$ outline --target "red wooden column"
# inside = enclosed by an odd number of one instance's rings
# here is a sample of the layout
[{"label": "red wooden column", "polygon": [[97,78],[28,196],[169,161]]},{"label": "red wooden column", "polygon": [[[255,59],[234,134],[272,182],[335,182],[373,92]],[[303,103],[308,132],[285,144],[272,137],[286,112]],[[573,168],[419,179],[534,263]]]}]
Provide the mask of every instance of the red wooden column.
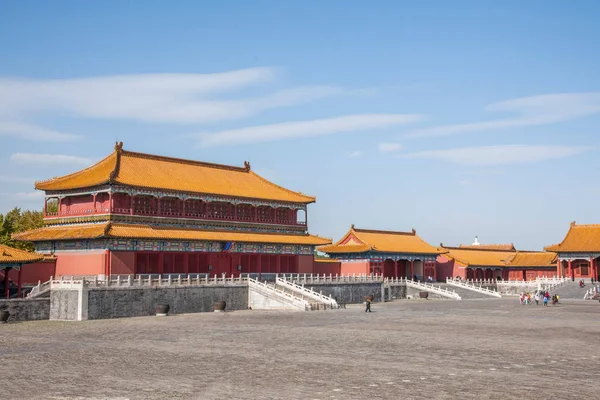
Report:
[{"label": "red wooden column", "polygon": [[58,200],[58,214],[59,216],[62,215],[62,197],[59,197]]},{"label": "red wooden column", "polygon": [[279,255],[276,255],[276,273],[280,273],[281,271],[281,255],[277,254]]},{"label": "red wooden column", "polygon": [[394,277],[397,278],[398,278],[398,266],[399,260],[396,260],[394,264]]},{"label": "red wooden column", "polygon": [[22,271],[23,265],[21,265],[18,271],[17,290],[17,297],[20,298],[21,298],[22,286]]},{"label": "red wooden column", "polygon": [[595,279],[596,277],[596,273],[595,268],[596,270],[595,260],[594,258],[590,258],[590,271],[591,277]]},{"label": "red wooden column", "polygon": [[112,192],[109,192],[109,212],[112,213],[113,211],[113,207],[114,203],[113,200],[113,196]]},{"label": "red wooden column", "polygon": [[93,213],[95,214],[97,212],[96,205],[96,198],[97,194],[95,192],[93,195]]},{"label": "red wooden column", "polygon": [[559,258],[557,261],[557,276],[562,277],[563,277],[564,274],[562,272],[562,262]]},{"label": "red wooden column", "polygon": [[164,252],[160,251],[162,252],[159,252],[158,261],[158,273],[162,275],[164,270]]},{"label": "red wooden column", "polygon": [[130,215],[133,215],[134,213],[134,199],[135,195],[130,195],[130,199],[129,203],[130,209]]},{"label": "red wooden column", "polygon": [[257,222],[258,220],[258,206],[254,206],[254,222]]},{"label": "red wooden column", "polygon": [[187,253],[184,253],[184,270],[185,274],[189,274],[189,253],[185,252]]},{"label": "red wooden column", "polygon": [[6,299],[9,299],[10,297],[9,284],[9,280],[8,275],[11,268],[10,267],[6,267],[5,269],[4,267],[4,287],[5,291],[4,295]]},{"label": "red wooden column", "polygon": [[410,279],[412,280],[414,276],[414,260],[411,260],[410,263]]},{"label": "red wooden column", "polygon": [[181,216],[184,216],[185,218],[186,213],[186,209],[185,204],[186,206],[186,200],[184,199],[182,199],[182,205],[181,212]]},{"label": "red wooden column", "polygon": [[258,254],[256,255],[257,259],[257,271],[256,271],[259,275],[259,281],[261,277],[261,258],[262,258],[260,254]]},{"label": "red wooden column", "polygon": [[569,259],[567,263],[568,265],[568,276],[572,278],[573,276],[574,278],[572,267],[572,261],[570,260]]}]

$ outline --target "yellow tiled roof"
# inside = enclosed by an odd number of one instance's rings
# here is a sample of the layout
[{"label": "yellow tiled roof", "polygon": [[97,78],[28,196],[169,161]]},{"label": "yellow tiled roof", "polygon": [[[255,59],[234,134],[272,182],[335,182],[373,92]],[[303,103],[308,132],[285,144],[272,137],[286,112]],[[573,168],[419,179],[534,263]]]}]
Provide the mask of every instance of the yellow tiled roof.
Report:
[{"label": "yellow tiled roof", "polygon": [[448,252],[443,256],[453,259],[462,264],[468,266],[491,266],[502,267],[506,266],[506,261],[514,256],[517,252],[492,250],[466,249],[462,248],[440,247]]},{"label": "yellow tiled roof", "polygon": [[489,244],[469,245],[465,245],[463,244],[459,245],[459,248],[464,249],[469,249],[492,250],[498,250],[511,251],[515,251],[516,249],[512,243],[510,244]]},{"label": "yellow tiled roof", "polygon": [[33,253],[26,251],[17,249],[4,245],[0,245],[0,264],[18,264],[33,263],[41,260],[45,257],[40,254]]},{"label": "yellow tiled roof", "polygon": [[108,223],[103,223],[99,224],[87,224],[68,226],[51,226],[37,229],[13,235],[13,238],[20,241],[29,241],[34,242],[38,241],[57,240],[88,239],[99,238],[105,236],[105,231],[109,225]]},{"label": "yellow tiled roof", "polygon": [[318,248],[319,251],[326,253],[357,253],[370,251],[402,253],[433,254],[441,253],[434,247],[428,244],[417,235],[415,230],[408,232],[382,231],[374,230],[356,229],[353,225],[343,238],[334,244]]},{"label": "yellow tiled roof", "polygon": [[512,258],[508,259],[506,265],[510,267],[555,267],[557,260],[557,254],[552,252],[527,252],[517,251]]},{"label": "yellow tiled roof", "polygon": [[600,224],[577,225],[574,221],[571,224],[566,236],[561,243],[545,247],[545,250],[556,252],[600,252]]},{"label": "yellow tiled roof", "polygon": [[139,153],[122,150],[122,143],[116,146],[113,153],[93,166],[69,175],[36,183],[36,189],[54,191],[83,188],[109,183],[116,183],[129,186],[176,191],[248,198],[300,203],[312,203],[316,198],[283,188],[261,177],[252,171],[248,162],[244,168]]},{"label": "yellow tiled roof", "polygon": [[106,223],[103,224],[85,225],[79,227],[73,226],[49,227],[23,233],[15,236],[18,240],[29,241],[61,240],[70,239],[89,239],[101,237],[124,238],[155,239],[189,240],[196,241],[226,241],[256,243],[272,243],[283,244],[312,245],[316,246],[331,243],[330,239],[309,235],[299,235],[264,233],[249,233],[226,231],[210,231],[194,229],[183,229],[156,227],[147,225],[137,225]]}]

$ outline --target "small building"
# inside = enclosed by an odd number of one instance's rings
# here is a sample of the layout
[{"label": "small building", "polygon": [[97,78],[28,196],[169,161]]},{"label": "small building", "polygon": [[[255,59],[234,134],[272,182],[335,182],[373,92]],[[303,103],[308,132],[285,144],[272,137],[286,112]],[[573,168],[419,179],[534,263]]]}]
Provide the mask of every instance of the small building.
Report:
[{"label": "small building", "polygon": [[466,279],[507,279],[505,268],[507,260],[511,259],[516,253],[516,251],[500,249],[496,249],[500,245],[489,245],[467,246],[451,247],[440,244],[440,255],[437,260],[437,266],[438,274],[441,279],[451,278],[450,277]]},{"label": "small building", "polygon": [[0,245],[0,271],[2,280],[2,290],[0,297],[10,298],[10,284],[15,282],[14,281],[9,274],[13,271],[17,271],[17,284],[16,282],[17,297],[21,297],[22,281],[22,269],[23,265],[37,262],[43,259],[42,255],[18,249],[3,245]]},{"label": "small building", "polygon": [[556,268],[557,254],[552,252],[517,251],[512,258],[509,258],[506,262],[506,272],[505,279],[514,280],[533,280],[539,277],[552,277],[556,276]]},{"label": "small building", "polygon": [[558,254],[556,266],[556,272],[559,276],[575,278],[593,278],[597,280],[599,276],[598,269],[600,254],[600,224],[596,224],[578,225],[573,221],[563,241],[558,244],[547,246],[544,250],[555,252]]},{"label": "small building", "polygon": [[332,240],[308,234],[307,206],[315,202],[315,198],[279,186],[261,177],[252,171],[248,162],[238,167],[125,151],[122,142],[116,144],[113,152],[93,166],[62,177],[36,183],[35,188],[45,192],[44,228],[15,235],[15,239],[34,242],[37,253],[56,255],[55,276],[206,273],[213,275],[256,272],[273,273],[311,273],[313,269],[313,254],[316,246],[327,244]]},{"label": "small building", "polygon": [[457,247],[448,247],[441,244],[440,249],[446,251],[438,257],[438,275],[443,278],[454,277],[459,277],[463,279],[477,279],[530,280],[540,277],[555,277],[556,260],[556,253],[549,252],[519,251],[512,245],[461,245]]},{"label": "small building", "polygon": [[404,277],[411,278],[416,277],[421,280],[430,276],[436,279],[435,261],[439,251],[419,237],[414,229],[410,232],[405,232],[359,229],[352,225],[349,231],[335,244],[319,247],[318,250],[329,255],[331,259],[340,261],[340,273],[344,275],[361,274],[382,274],[386,277]]}]

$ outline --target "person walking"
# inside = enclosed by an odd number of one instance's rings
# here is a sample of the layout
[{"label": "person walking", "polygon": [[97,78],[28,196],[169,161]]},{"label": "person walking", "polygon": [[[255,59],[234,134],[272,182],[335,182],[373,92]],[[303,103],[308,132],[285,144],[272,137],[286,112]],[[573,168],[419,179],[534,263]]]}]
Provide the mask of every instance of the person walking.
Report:
[{"label": "person walking", "polygon": [[371,301],[370,299],[366,299],[365,304],[366,307],[365,312],[371,312]]},{"label": "person walking", "polygon": [[547,306],[548,300],[548,296],[544,296],[543,303],[544,301],[544,306]]},{"label": "person walking", "polygon": [[540,296],[539,292],[536,292],[534,299],[535,299],[536,305],[539,305]]}]

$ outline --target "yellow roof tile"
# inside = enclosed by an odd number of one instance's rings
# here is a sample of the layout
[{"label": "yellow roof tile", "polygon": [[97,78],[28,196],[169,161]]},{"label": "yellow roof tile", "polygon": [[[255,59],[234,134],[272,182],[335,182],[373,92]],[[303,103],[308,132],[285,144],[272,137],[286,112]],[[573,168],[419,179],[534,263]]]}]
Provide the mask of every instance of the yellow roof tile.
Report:
[{"label": "yellow roof tile", "polygon": [[316,198],[281,187],[261,177],[252,171],[248,162],[244,168],[139,153],[122,150],[122,143],[116,146],[113,153],[98,163],[88,168],[66,176],[36,183],[36,189],[54,191],[91,187],[102,184],[113,183],[137,187],[226,196],[269,200],[298,203],[312,203]]},{"label": "yellow roof tile", "polygon": [[22,250],[3,245],[0,245],[0,264],[18,264],[33,263],[41,260],[45,257],[43,255]]},{"label": "yellow roof tile", "polygon": [[545,250],[556,252],[600,252],[600,224],[576,225],[576,223],[572,222],[569,230],[561,243],[545,247]]},{"label": "yellow roof tile", "polygon": [[226,241],[256,243],[272,243],[283,244],[312,245],[316,246],[331,243],[330,239],[309,235],[299,235],[264,233],[249,233],[226,231],[210,231],[194,229],[183,229],[156,227],[147,225],[137,225],[106,223],[102,224],[75,226],[48,227],[23,233],[15,236],[18,240],[31,241],[78,239],[89,239],[101,237],[149,239],[166,239],[200,241]]},{"label": "yellow roof tile", "polygon": [[108,223],[101,223],[97,224],[87,224],[68,226],[53,226],[45,227],[13,235],[13,238],[20,241],[30,241],[34,242],[38,241],[57,240],[90,239],[103,237],[108,226]]},{"label": "yellow roof tile", "polygon": [[351,229],[339,241],[332,245],[318,248],[319,251],[327,253],[357,253],[371,251],[401,253],[430,254],[439,254],[438,250],[424,241],[417,235],[415,229],[410,232],[382,231],[374,230],[356,229],[352,224]]},{"label": "yellow roof tile", "polygon": [[440,247],[448,252],[443,256],[453,259],[462,264],[468,266],[491,266],[502,267],[506,266],[506,261],[514,256],[517,253],[513,251],[506,251],[478,249],[470,249],[460,248],[444,247]]},{"label": "yellow roof tile", "polygon": [[508,259],[506,263],[508,267],[555,267],[557,260],[557,254],[552,252],[527,252],[517,251],[513,257]]}]

